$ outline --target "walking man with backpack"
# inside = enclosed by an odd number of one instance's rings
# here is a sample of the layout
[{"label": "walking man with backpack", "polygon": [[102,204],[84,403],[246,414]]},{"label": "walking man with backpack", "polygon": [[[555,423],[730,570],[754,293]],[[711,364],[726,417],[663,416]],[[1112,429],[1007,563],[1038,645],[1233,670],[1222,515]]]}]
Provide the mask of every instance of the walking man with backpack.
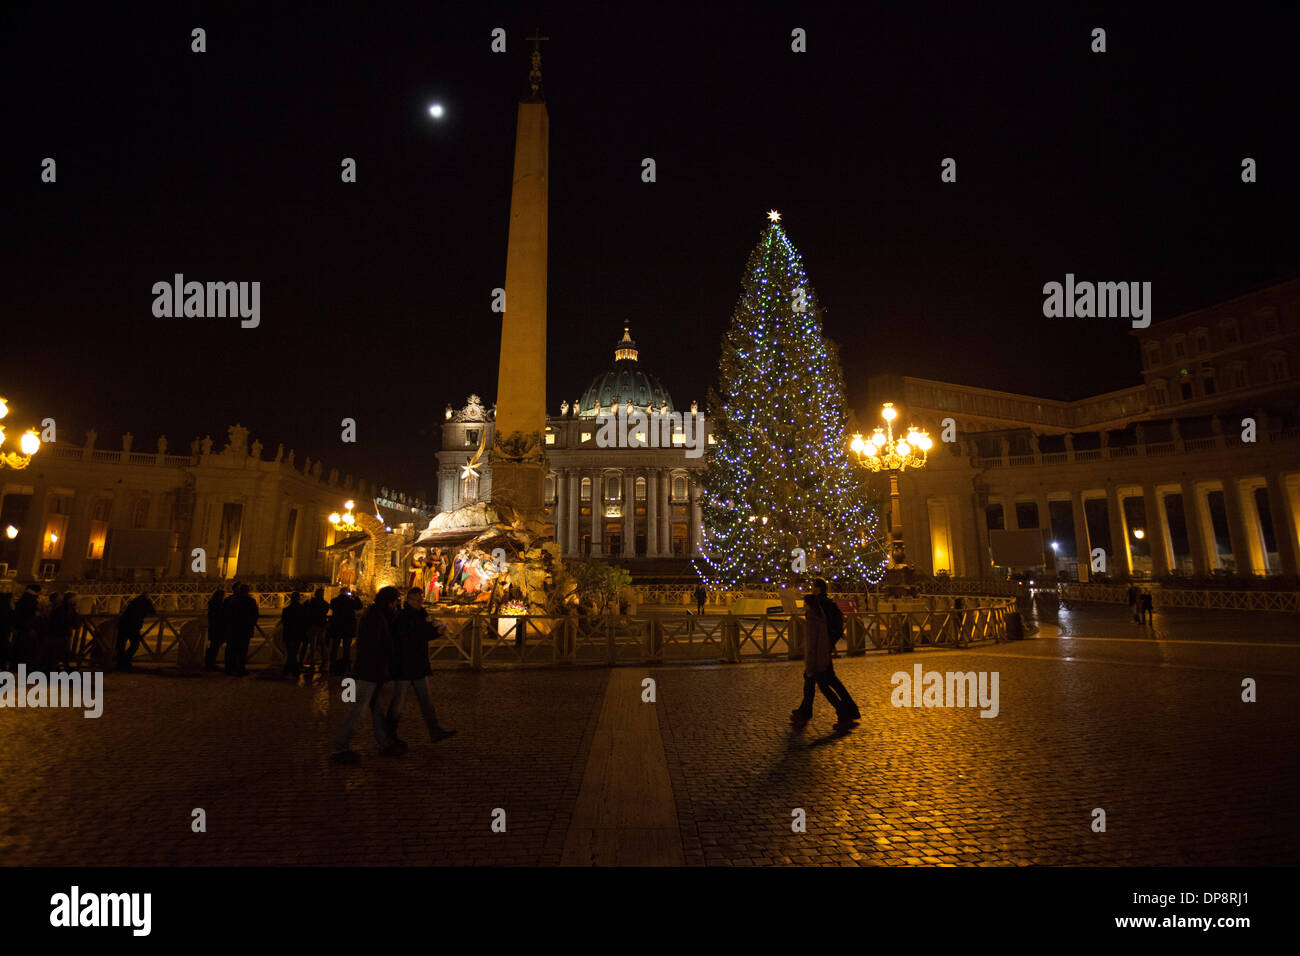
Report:
[{"label": "walking man with backpack", "polygon": [[843,636],[843,615],[836,603],[829,599],[827,581],[818,577],[813,583],[814,593],[805,596],[806,618],[808,623],[803,696],[800,706],[791,713],[791,721],[800,727],[811,719],[813,699],[818,686],[837,712],[836,731],[847,730],[852,723],[861,719],[860,710],[834,671],[830,651]]}]

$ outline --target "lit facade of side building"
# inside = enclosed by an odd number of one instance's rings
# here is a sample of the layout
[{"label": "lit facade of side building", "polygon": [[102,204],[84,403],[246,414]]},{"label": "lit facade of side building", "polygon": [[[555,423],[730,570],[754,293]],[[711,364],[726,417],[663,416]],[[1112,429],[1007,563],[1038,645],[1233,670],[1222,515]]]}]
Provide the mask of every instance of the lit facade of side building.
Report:
[{"label": "lit facade of side building", "polygon": [[[224,449],[213,452],[211,441],[195,441],[187,453],[169,452],[161,440],[155,453],[135,450],[127,439],[120,450],[97,448],[93,432],[81,446],[63,442],[45,444],[24,470],[0,472],[0,573],[7,580],[73,582],[128,580],[151,582],[244,579],[329,581],[341,556],[328,550],[340,536],[328,519],[349,498],[356,499],[359,512],[379,511],[394,530],[388,551],[400,549],[399,525],[424,526],[430,510],[412,498],[330,471],[326,476],[320,462],[295,465],[293,452],[264,455],[260,441],[249,446],[247,429],[233,425]],[[192,552],[202,547],[207,571],[194,573]],[[368,560],[392,559],[372,548]]]},{"label": "lit facade of side building", "polygon": [[[702,521],[697,477],[706,458],[687,456],[688,434],[674,428],[668,447],[601,447],[597,415],[616,409],[662,414],[677,412],[689,416],[699,405],[684,411],[674,407],[671,396],[655,376],[643,370],[635,343],[627,329],[615,348],[613,366],[595,377],[575,403],[563,402],[559,414],[547,417],[545,454],[547,462],[543,518],[548,536],[559,543],[565,556],[587,555],[631,559],[684,559],[697,555]],[[492,486],[490,453],[484,452],[483,464],[467,472],[480,447],[492,448],[494,413],[473,395],[459,411],[447,406],[439,457],[438,492],[440,510],[450,511],[468,503],[491,498]],[[706,420],[700,440],[703,452],[712,441]]]},{"label": "lit facade of side building", "polygon": [[[903,534],[910,563],[929,574],[944,571],[961,578],[993,575],[1002,531],[1040,530],[1045,567],[1087,581],[1099,548],[1107,574],[1297,574],[1300,538],[1300,279],[1261,290],[1134,331],[1142,360],[1143,384],[1070,403],[910,377],[884,376],[869,381],[870,408],[889,400],[901,407],[901,422],[927,429],[936,442],[925,468],[902,474]],[[946,424],[956,441],[942,442]]]}]

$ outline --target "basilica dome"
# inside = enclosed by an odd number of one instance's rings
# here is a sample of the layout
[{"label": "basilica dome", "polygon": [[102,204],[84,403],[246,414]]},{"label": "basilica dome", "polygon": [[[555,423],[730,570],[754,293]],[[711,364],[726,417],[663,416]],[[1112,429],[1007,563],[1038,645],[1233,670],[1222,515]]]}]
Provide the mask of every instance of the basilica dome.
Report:
[{"label": "basilica dome", "polygon": [[613,406],[624,406],[630,400],[635,409],[658,411],[665,405],[667,411],[674,411],[671,397],[657,377],[643,370],[639,365],[637,348],[625,325],[623,338],[616,344],[613,367],[596,376],[581,398],[578,416],[585,418],[595,417],[599,410],[610,411]]}]

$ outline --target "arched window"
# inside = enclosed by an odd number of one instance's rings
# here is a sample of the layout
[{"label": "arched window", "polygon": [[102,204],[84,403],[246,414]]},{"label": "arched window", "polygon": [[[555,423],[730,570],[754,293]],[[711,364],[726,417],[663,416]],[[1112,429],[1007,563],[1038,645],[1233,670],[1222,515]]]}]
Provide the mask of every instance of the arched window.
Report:
[{"label": "arched window", "polygon": [[580,499],[585,502],[590,502],[592,495],[592,481],[588,476],[581,479],[580,488]]},{"label": "arched window", "polygon": [[646,501],[646,480],[643,476],[635,479],[635,499],[638,501]]},{"label": "arched window", "polygon": [[617,500],[621,499],[621,480],[619,475],[615,474],[607,474],[604,479],[604,495],[606,500]]},{"label": "arched window", "polygon": [[545,480],[545,500],[548,502],[555,502],[555,475],[548,475]]},{"label": "arched window", "polygon": [[685,476],[679,475],[675,475],[672,480],[672,497],[674,501],[685,501],[687,492],[687,485]]},{"label": "arched window", "polygon": [[477,500],[478,494],[478,477],[471,475],[462,478],[462,499],[468,501],[473,501]]}]

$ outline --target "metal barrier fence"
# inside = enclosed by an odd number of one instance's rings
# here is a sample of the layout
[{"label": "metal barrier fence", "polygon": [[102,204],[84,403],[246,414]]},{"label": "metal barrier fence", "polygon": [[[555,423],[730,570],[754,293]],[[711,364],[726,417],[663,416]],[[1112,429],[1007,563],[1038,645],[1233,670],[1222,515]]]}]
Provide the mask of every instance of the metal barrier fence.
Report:
[{"label": "metal barrier fence", "polygon": [[[520,615],[502,616],[433,613],[431,619],[444,625],[444,634],[429,643],[429,658],[432,666],[480,669],[496,665],[670,663],[786,659],[803,657],[805,624],[802,615],[662,615],[648,618],[617,615],[598,617]],[[974,642],[1005,640],[1007,615],[1015,612],[1014,600],[966,598],[967,606],[900,611],[866,609],[845,613],[845,640],[840,649],[853,657],[869,649],[896,649],[905,646],[964,647]],[[135,660],[156,663],[177,661],[183,642],[196,654],[207,647],[205,615],[162,612],[145,622]],[[117,615],[84,614],[71,640],[71,662],[109,667],[116,648]],[[278,621],[257,624],[247,660],[273,666],[285,660]]]},{"label": "metal barrier fence", "polygon": [[[1300,593],[1291,591],[1218,590],[1190,588],[1165,588],[1143,585],[1151,594],[1153,607],[1158,609],[1177,608],[1300,612]],[[1127,604],[1128,584],[1063,584],[1056,590],[1063,601]]]}]

